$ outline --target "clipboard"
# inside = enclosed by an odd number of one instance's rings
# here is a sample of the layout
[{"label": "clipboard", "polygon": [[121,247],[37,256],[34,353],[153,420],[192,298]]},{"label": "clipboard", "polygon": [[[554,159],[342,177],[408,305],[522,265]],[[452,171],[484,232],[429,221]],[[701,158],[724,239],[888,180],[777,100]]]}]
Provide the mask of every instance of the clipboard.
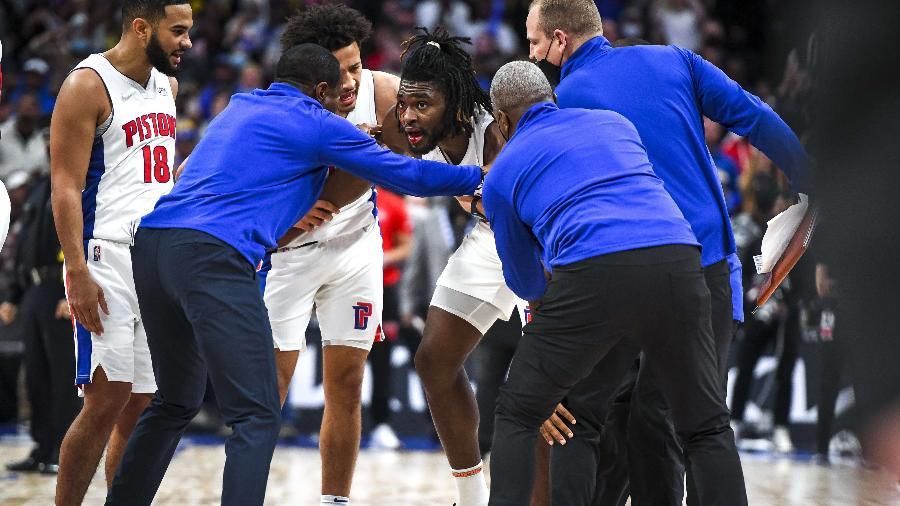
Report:
[{"label": "clipboard", "polygon": [[801,258],[808,248],[818,220],[818,207],[810,206],[807,210],[783,253],[770,272],[766,274],[757,299],[754,313],[767,302]]}]

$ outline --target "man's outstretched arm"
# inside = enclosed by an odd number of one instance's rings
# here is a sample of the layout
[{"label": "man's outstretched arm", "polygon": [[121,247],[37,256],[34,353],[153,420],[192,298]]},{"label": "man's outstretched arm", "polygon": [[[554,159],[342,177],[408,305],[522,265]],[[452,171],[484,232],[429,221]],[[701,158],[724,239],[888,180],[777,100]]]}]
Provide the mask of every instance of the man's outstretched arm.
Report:
[{"label": "man's outstretched arm", "polygon": [[322,165],[332,165],[391,190],[403,194],[421,196],[447,196],[472,194],[483,179],[481,168],[477,166],[457,166],[436,162],[415,159],[396,154],[378,145],[375,140],[337,116],[330,115],[324,117],[320,130],[319,160]]}]

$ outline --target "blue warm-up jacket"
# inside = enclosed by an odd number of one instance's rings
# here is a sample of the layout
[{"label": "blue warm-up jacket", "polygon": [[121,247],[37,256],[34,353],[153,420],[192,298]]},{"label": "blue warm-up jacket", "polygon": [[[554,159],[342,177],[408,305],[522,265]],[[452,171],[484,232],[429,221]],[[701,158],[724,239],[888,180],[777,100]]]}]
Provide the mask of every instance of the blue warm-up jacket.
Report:
[{"label": "blue warm-up jacket", "polygon": [[405,157],[378,146],[373,139],[342,118],[331,113],[298,89],[285,83],[274,83],[267,89],[233,95],[229,104],[214,120],[190,157],[183,174],[170,193],[160,199],[154,210],[142,219],[141,228],[185,228],[205,232],[232,246],[255,266],[282,235],[308,211],[321,193],[329,166],[335,166],[397,192],[422,196],[471,194],[481,182],[481,169],[476,166],[457,166]]},{"label": "blue warm-up jacket", "polygon": [[580,46],[563,66],[560,83],[556,90],[559,106],[565,108],[607,109],[620,113],[634,124],[648,153],[655,172],[661,179],[688,221],[702,246],[702,260],[704,267],[727,259],[732,268],[734,319],[743,321],[743,298],[740,268],[730,222],[719,178],[704,140],[703,116],[707,116],[738,134],[746,137],[788,175],[796,191],[808,191],[808,158],[796,135],[774,111],[757,97],[745,91],[719,69],[693,52],[674,46],[638,46],[615,48],[601,35]]},{"label": "blue warm-up jacket", "polygon": [[493,230],[507,285],[524,300],[538,300],[547,288],[543,271],[610,253],[673,244],[698,245],[688,223],[653,171],[645,150],[633,125],[621,115],[611,111],[559,108],[548,101],[532,106],[520,119],[515,132],[493,164],[483,189],[484,208]]}]

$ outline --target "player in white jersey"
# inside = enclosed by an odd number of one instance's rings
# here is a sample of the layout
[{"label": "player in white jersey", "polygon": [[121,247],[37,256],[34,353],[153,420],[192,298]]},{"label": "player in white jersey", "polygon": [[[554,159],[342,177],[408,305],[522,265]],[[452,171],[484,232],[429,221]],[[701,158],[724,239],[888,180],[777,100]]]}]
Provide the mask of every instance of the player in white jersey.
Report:
[{"label": "player in white jersey", "polygon": [[[487,222],[479,221],[452,256],[438,281],[428,314],[423,338],[415,358],[416,368],[425,389],[432,416],[458,487],[460,506],[486,505],[488,498],[477,437],[478,409],[464,366],[465,360],[497,319],[507,320],[520,302],[505,283],[492,232]],[[409,150],[426,158],[457,164],[490,164],[505,143],[490,113],[491,107],[489,98],[476,81],[471,59],[463,46],[469,39],[450,37],[445,30],[439,29],[433,33],[424,32],[407,41],[394,122],[384,124],[384,133],[400,128],[405,135]],[[477,199],[459,198],[469,212]]]},{"label": "player in white jersey", "polygon": [[[375,193],[371,183],[335,168],[330,175],[319,201],[310,212],[281,241],[264,266],[262,287],[274,338],[279,391],[283,405],[300,354],[306,347],[306,332],[314,306],[322,335],[325,406],[320,434],[322,469],[321,504],[349,504],[349,495],[361,434],[361,391],[366,359],[380,328],[383,287],[383,263],[382,242],[375,214]],[[371,24],[360,12],[340,4],[310,6],[289,19],[281,40],[283,49],[306,43],[315,43],[331,51],[341,65],[343,87],[338,112],[355,125],[377,126],[394,103],[399,81],[396,76],[362,69],[360,46],[369,36]]]},{"label": "player in white jersey", "polygon": [[122,7],[123,33],[117,45],[103,54],[92,55],[77,65],[63,83],[51,121],[51,156],[52,202],[57,231],[66,260],[67,296],[73,317],[76,352],[76,382],[85,396],[84,406],[62,442],[56,500],[57,505],[81,504],[108,440],[106,479],[110,486],[125,445],[138,417],[157,389],[134,286],[129,246],[137,223],[173,185],[172,164],[174,157],[177,80],[170,77],[178,71],[183,52],[191,47],[192,9],[187,1],[163,0],[152,1],[125,0]]}]

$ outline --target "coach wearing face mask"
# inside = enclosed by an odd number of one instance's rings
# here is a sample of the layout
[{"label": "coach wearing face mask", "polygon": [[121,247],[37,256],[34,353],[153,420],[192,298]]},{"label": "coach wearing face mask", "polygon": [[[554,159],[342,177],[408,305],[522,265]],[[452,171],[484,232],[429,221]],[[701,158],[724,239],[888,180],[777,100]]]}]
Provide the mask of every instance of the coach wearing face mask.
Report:
[{"label": "coach wearing face mask", "polygon": [[[702,263],[712,302],[712,324],[716,342],[721,386],[725,388],[728,351],[736,322],[743,321],[741,271],[727,209],[716,170],[704,142],[703,115],[747,138],[789,176],[795,191],[806,192],[808,157],[795,134],[768,105],[742,88],[713,65],[692,52],[675,46],[641,45],[614,49],[602,35],[601,17],[593,0],[535,0],[530,7],[526,23],[531,58],[537,62],[553,85],[557,80],[556,92],[560,108],[608,109],[622,114],[636,126],[656,172],[690,224],[702,248]],[[644,482],[632,472],[632,498],[639,504],[681,504],[682,486],[681,465],[670,450],[675,439],[669,423],[669,434],[655,429],[652,441],[642,435],[641,450],[628,452],[631,466],[652,482]],[[631,402],[632,414],[638,409],[660,416],[667,410],[666,400],[647,376],[640,378]],[[590,379],[599,380],[603,375],[593,375]],[[693,486],[688,480],[689,497]]]}]

